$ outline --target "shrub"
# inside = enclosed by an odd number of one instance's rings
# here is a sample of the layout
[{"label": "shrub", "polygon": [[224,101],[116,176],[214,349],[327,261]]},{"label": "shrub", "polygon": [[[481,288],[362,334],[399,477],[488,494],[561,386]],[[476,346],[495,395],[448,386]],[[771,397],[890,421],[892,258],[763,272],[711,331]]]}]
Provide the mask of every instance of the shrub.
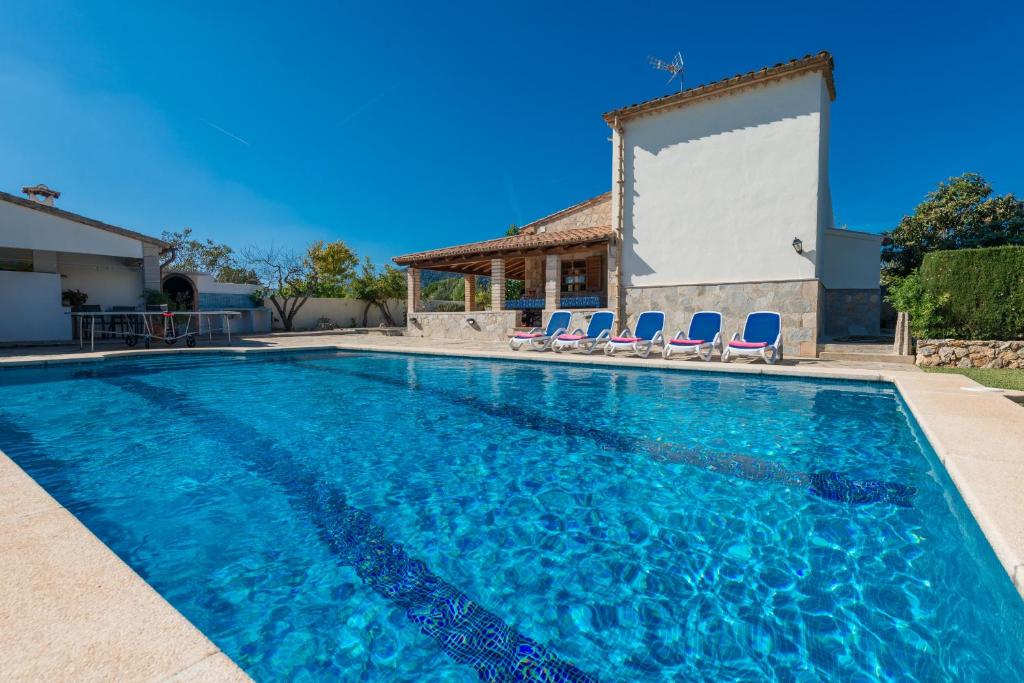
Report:
[{"label": "shrub", "polygon": [[944,336],[940,331],[947,327],[942,317],[942,311],[949,297],[936,296],[926,291],[920,271],[915,271],[903,278],[893,280],[888,289],[887,300],[899,311],[908,312],[910,317],[910,331],[915,337],[924,338]]},{"label": "shrub", "polygon": [[915,296],[912,291],[915,284],[900,285],[907,287],[908,305],[916,302],[922,319],[919,336],[977,339],[1016,339],[1024,336],[1024,246],[997,247],[933,252],[925,256],[919,272],[921,293]]}]

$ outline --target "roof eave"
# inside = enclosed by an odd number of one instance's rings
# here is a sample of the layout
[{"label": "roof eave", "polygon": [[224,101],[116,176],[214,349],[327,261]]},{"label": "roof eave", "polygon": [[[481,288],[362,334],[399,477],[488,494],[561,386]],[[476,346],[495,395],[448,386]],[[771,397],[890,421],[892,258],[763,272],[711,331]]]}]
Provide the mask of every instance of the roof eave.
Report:
[{"label": "roof eave", "polygon": [[825,50],[817,54],[733,76],[692,88],[676,94],[656,98],[606,112],[601,116],[609,126],[614,127],[631,118],[685,106],[704,99],[720,96],[761,84],[794,77],[806,73],[821,71],[825,80],[831,100],[835,101],[836,95],[833,74],[834,64],[832,55]]},{"label": "roof eave", "polygon": [[171,243],[125,228],[113,225],[53,206],[51,206],[4,192],[0,192],[0,200],[4,201],[70,221],[158,246],[163,252],[171,248]]}]

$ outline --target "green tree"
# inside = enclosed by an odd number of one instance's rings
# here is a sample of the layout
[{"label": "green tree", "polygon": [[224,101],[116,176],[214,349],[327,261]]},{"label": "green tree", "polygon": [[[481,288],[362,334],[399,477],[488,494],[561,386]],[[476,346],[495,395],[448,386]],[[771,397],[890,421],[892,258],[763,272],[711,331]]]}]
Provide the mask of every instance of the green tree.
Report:
[{"label": "green tree", "polygon": [[318,240],[308,247],[304,254],[298,254],[293,251],[271,247],[263,249],[251,248],[244,253],[245,263],[257,276],[264,289],[262,294],[274,307],[286,331],[292,331],[295,317],[311,296],[342,296],[348,283],[352,279],[357,260],[353,252],[341,240],[326,244]]},{"label": "green tree", "polygon": [[510,224],[506,230],[505,236],[514,236],[518,235],[520,231],[519,227],[515,224]]},{"label": "green tree", "polygon": [[406,298],[406,281],[405,272],[387,264],[379,272],[370,258],[366,257],[363,262],[361,272],[353,278],[348,287],[348,292],[352,298],[359,299],[365,303],[362,322],[363,327],[367,327],[369,310],[375,306],[380,310],[385,322],[388,326],[396,326],[393,315],[389,307],[392,300]]},{"label": "green tree", "polygon": [[161,238],[171,245],[170,256],[161,264],[161,268],[167,268],[187,272],[200,272],[210,274],[220,281],[241,284],[258,284],[256,273],[242,266],[231,247],[225,244],[217,243],[210,239],[200,240],[194,238],[192,229],[187,227],[179,231],[163,231]]},{"label": "green tree", "polygon": [[883,284],[893,286],[920,266],[925,254],[932,251],[1013,244],[1024,244],[1024,204],[1012,194],[993,196],[992,186],[981,176],[972,172],[940,182],[935,191],[929,193],[913,214],[904,217],[893,230],[885,234],[882,251]]},{"label": "green tree", "polygon": [[340,298],[346,295],[346,287],[355,275],[359,263],[357,255],[341,240],[325,244],[323,241],[316,241],[308,248],[306,256],[310,272],[316,277],[310,286],[316,297]]}]

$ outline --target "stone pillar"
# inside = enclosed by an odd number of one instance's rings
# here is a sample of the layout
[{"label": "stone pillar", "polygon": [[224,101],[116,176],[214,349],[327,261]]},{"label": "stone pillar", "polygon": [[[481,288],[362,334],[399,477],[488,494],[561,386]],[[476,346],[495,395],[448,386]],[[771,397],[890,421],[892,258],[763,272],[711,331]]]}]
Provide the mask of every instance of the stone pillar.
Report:
[{"label": "stone pillar", "polygon": [[625,322],[626,316],[624,308],[624,297],[620,284],[620,274],[618,266],[618,245],[619,241],[614,235],[607,248],[606,301],[607,309],[613,311],[616,317],[616,325],[620,320]]},{"label": "stone pillar", "polygon": [[560,265],[561,259],[559,255],[555,254],[546,255],[545,266],[545,278],[544,297],[545,301],[544,308],[547,313],[558,309],[560,305]]},{"label": "stone pillar", "polygon": [[531,298],[542,297],[542,293],[544,288],[544,278],[545,260],[543,256],[529,256],[524,259],[525,270],[524,285],[524,293],[527,298]]},{"label": "stone pillar", "polygon": [[407,325],[409,318],[419,309],[421,292],[420,287],[421,280],[420,275],[420,270],[415,268],[407,268]]},{"label": "stone pillar", "polygon": [[475,275],[464,275],[464,312],[470,312],[475,310],[476,296],[476,287],[477,281]]},{"label": "stone pillar", "polygon": [[161,290],[162,280],[160,266],[160,248],[154,245],[143,243],[143,290]]},{"label": "stone pillar", "polygon": [[491,264],[491,304],[490,309],[493,311],[499,311],[504,309],[506,288],[505,271],[505,263],[504,259],[492,259]]},{"label": "stone pillar", "polygon": [[909,327],[909,313],[905,312],[898,312],[897,317],[895,333],[894,353],[897,355],[906,356],[912,355],[913,349]]}]

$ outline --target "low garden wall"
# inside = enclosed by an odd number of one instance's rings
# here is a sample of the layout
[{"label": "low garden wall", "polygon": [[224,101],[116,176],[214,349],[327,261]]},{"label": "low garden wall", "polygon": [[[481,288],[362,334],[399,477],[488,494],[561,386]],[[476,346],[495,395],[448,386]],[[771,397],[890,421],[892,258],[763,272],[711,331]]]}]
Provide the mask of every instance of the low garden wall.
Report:
[{"label": "low garden wall", "polygon": [[[514,330],[518,316],[518,311],[499,311],[441,312],[424,312],[418,311],[411,314],[405,332],[407,336],[480,341],[507,341]],[[473,324],[467,324],[467,318],[473,319]]]},{"label": "low garden wall", "polygon": [[918,339],[916,361],[919,366],[932,367],[985,368],[1001,368],[1024,369],[1024,341],[965,340],[953,339]]},{"label": "low garden wall", "polygon": [[[366,302],[354,299],[310,297],[293,319],[293,331],[317,330],[320,318],[327,318],[340,328],[355,327],[361,326]],[[404,324],[406,305],[404,300],[389,300],[389,309],[397,325]],[[375,306],[370,306],[367,322],[368,327],[377,327],[385,322],[379,309]],[[274,318],[273,325],[275,330],[282,330],[283,326],[276,311],[268,300],[264,305],[272,309]]]}]

